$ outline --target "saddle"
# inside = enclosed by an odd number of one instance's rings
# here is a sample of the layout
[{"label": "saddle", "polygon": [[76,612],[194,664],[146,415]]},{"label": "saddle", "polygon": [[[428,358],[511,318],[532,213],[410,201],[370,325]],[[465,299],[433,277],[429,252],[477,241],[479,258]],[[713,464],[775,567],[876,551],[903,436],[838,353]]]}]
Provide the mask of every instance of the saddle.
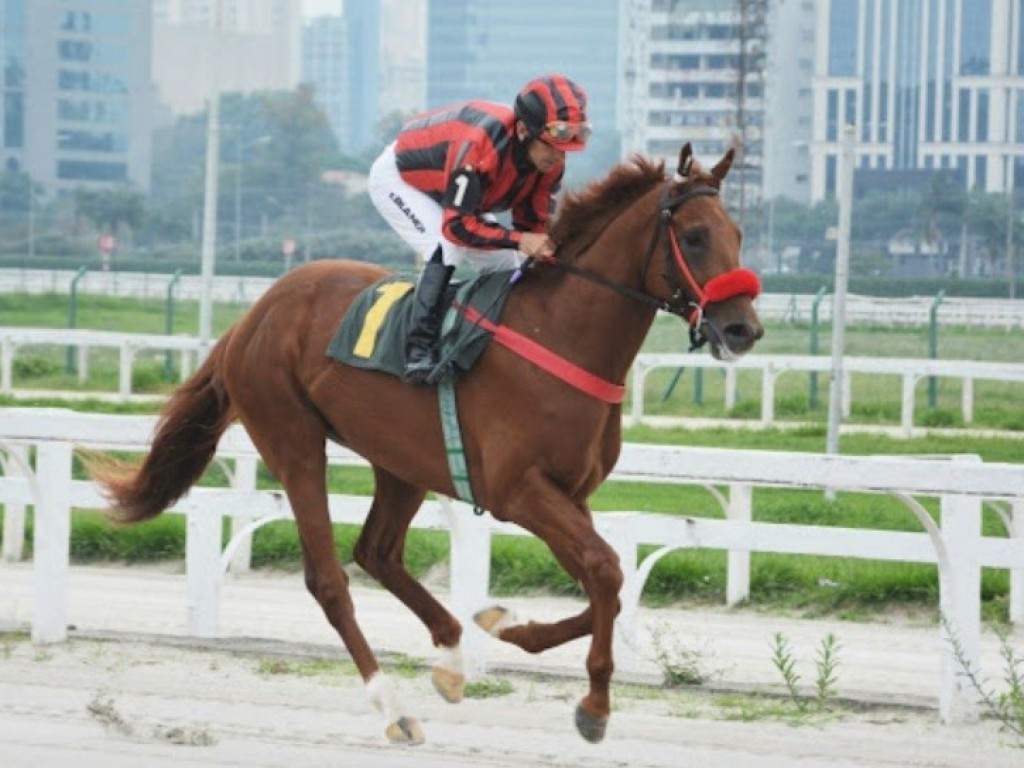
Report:
[{"label": "saddle", "polygon": [[[359,294],[343,317],[326,353],[329,357],[351,366],[388,373],[400,378],[404,371],[406,339],[409,333],[413,291],[417,277],[405,274],[393,274],[373,283]],[[482,316],[497,324],[500,319],[511,287],[512,269],[485,273],[467,281],[455,281],[447,288],[446,297],[449,306],[444,319],[439,340],[440,362],[429,378],[429,382],[454,381],[471,369],[492,339],[492,333],[466,317],[465,310],[470,307]]]}]

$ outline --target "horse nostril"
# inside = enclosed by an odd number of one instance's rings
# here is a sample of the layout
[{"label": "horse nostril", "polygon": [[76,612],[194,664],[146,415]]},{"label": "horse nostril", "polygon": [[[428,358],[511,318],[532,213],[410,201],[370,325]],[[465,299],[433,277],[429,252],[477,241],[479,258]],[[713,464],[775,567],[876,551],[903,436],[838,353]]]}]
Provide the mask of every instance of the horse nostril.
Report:
[{"label": "horse nostril", "polygon": [[725,335],[728,341],[730,348],[736,351],[749,349],[753,344],[763,336],[763,327],[759,324],[753,324],[749,322],[728,324],[725,329]]}]

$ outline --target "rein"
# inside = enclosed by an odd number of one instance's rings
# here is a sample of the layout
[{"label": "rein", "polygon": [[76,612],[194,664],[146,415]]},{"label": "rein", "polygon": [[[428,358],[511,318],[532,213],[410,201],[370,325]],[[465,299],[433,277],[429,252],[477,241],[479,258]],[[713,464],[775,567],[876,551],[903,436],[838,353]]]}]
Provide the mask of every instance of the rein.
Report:
[{"label": "rein", "polygon": [[[708,184],[696,186],[674,197],[669,195],[673,182],[669,181],[660,199],[658,224],[646,249],[641,277],[643,283],[658,242],[663,237],[666,254],[666,263],[675,267],[681,278],[678,283],[685,283],[692,298],[688,298],[681,284],[677,285],[671,296],[666,299],[660,299],[625,285],[611,281],[599,274],[572,264],[554,260],[545,262],[641,303],[683,318],[688,322],[691,344],[690,351],[700,348],[709,341],[704,329],[704,310],[708,304],[720,302],[739,295],[747,295],[754,299],[760,292],[760,281],[755,272],[744,268],[736,268],[715,277],[702,286],[695,278],[671,224],[671,219],[676,210],[692,199],[705,196],[718,196],[720,190]],[[671,285],[670,275],[666,272],[665,279]]]}]

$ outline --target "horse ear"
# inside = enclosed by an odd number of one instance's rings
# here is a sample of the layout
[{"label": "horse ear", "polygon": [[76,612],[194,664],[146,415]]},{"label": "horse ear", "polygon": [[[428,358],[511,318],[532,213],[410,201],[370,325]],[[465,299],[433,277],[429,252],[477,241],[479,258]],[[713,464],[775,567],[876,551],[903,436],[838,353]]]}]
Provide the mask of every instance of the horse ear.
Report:
[{"label": "horse ear", "polygon": [[687,179],[691,172],[693,160],[692,146],[690,142],[686,142],[682,148],[680,153],[679,162],[676,174],[676,181],[681,183]]},{"label": "horse ear", "polygon": [[711,169],[711,174],[720,181],[724,179],[732,165],[735,154],[735,148],[730,148],[722,159]]}]

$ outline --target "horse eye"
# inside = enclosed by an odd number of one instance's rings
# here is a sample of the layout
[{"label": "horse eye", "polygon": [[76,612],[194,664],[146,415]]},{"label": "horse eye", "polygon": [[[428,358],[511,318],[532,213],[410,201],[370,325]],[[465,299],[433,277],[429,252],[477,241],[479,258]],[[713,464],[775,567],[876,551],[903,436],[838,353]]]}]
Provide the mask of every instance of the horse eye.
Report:
[{"label": "horse eye", "polygon": [[705,243],[707,233],[703,230],[689,230],[681,234],[684,243],[687,248],[694,249],[702,247]]}]

